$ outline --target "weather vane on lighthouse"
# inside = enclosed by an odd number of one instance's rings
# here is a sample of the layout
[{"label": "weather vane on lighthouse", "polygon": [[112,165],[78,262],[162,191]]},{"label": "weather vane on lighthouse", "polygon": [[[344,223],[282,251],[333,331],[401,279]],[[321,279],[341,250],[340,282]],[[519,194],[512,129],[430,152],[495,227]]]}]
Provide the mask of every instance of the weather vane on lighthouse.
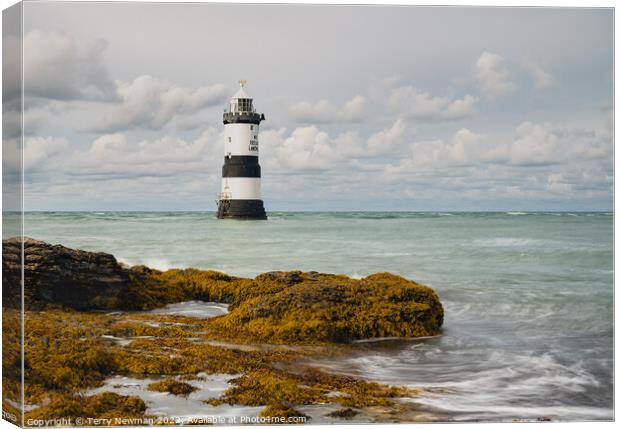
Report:
[{"label": "weather vane on lighthouse", "polygon": [[224,156],[221,191],[217,196],[217,217],[221,219],[267,219],[261,195],[261,188],[260,184],[261,170],[258,160],[258,136],[260,122],[265,119],[264,114],[257,114],[253,106],[253,101],[244,90],[247,80],[239,80],[240,87],[236,94],[231,98],[229,108],[224,111],[223,120],[225,129]]}]

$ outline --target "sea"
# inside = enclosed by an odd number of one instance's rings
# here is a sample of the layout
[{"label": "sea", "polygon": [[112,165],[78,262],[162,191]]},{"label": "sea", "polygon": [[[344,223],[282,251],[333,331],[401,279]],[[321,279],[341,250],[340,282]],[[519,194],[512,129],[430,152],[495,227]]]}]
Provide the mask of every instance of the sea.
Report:
[{"label": "sea", "polygon": [[[233,275],[251,277],[266,271],[294,269],[344,274],[357,278],[378,272],[392,272],[436,289],[446,311],[442,335],[413,341],[389,341],[361,345],[360,353],[320,363],[330,370],[381,382],[422,388],[427,393],[412,400],[421,409],[448,421],[509,421],[530,420],[591,421],[613,419],[613,213],[555,212],[454,213],[450,212],[271,212],[267,221],[215,220],[214,213],[182,212],[32,212],[24,215],[25,236],[84,250],[109,252],[128,265],[143,264],[154,268],[191,267],[219,270]],[[5,214],[5,222],[14,215]]]}]

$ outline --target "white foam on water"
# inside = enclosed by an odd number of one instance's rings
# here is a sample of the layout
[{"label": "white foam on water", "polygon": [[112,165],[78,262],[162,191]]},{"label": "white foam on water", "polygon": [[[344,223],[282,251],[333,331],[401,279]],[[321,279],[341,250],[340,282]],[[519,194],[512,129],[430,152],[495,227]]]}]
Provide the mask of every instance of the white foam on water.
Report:
[{"label": "white foam on water", "polygon": [[528,246],[546,244],[543,240],[529,238],[513,237],[497,237],[495,238],[485,239],[481,239],[473,240],[472,244],[477,245],[495,247],[513,247]]},{"label": "white foam on water", "polygon": [[328,414],[335,411],[345,408],[336,404],[322,404],[320,405],[299,405],[294,408],[311,418],[306,423],[321,424],[335,424],[372,423],[374,420],[360,412],[360,413],[347,420],[343,420],[342,418],[329,416]]},{"label": "white foam on water", "polygon": [[212,302],[194,301],[186,301],[177,303],[169,304],[161,308],[142,312],[147,314],[162,315],[174,315],[204,319],[220,316],[228,313],[229,304]]},{"label": "white foam on water", "polygon": [[333,372],[363,377],[376,382],[422,389],[427,393],[409,400],[438,412],[447,413],[455,420],[510,421],[516,419],[535,419],[547,417],[557,420],[607,420],[613,418],[613,409],[585,404],[570,405],[563,398],[586,394],[589,389],[600,387],[600,381],[586,369],[581,361],[571,364],[563,364],[548,353],[538,355],[528,352],[513,352],[502,350],[490,351],[488,356],[476,356],[466,349],[461,350],[457,348],[448,351],[421,343],[392,355],[385,352],[329,362],[322,366]]},{"label": "white foam on water", "polygon": [[101,335],[101,338],[110,340],[122,346],[123,346],[127,345],[132,342],[135,338],[130,338],[118,337],[111,335]]},{"label": "white foam on water", "polygon": [[510,422],[522,419],[530,421],[547,418],[553,421],[607,420],[613,420],[613,411],[607,408],[589,407],[557,406],[543,407],[534,405],[528,406],[504,406],[494,405],[493,396],[486,398],[489,402],[483,407],[479,407],[467,400],[449,402],[441,398],[445,393],[435,395],[427,394],[414,399],[407,399],[406,401],[452,414],[451,420],[458,421],[499,421]]},{"label": "white foam on water", "polygon": [[160,258],[148,258],[136,260],[129,259],[121,257],[115,258],[120,262],[128,266],[143,265],[156,270],[165,271],[174,268],[186,268],[188,267],[177,264],[172,264],[169,260]]},{"label": "white foam on water", "polygon": [[5,396],[4,398],[3,396],[3,400],[10,404],[11,406],[19,410],[23,408],[23,411],[26,412],[31,411],[40,407],[40,405],[32,404],[25,404],[22,408],[21,404]]},{"label": "white foam on water", "polygon": [[162,379],[160,378],[136,378],[121,376],[115,376],[105,380],[103,386],[87,391],[86,395],[90,396],[105,392],[112,392],[125,396],[138,396],[144,401],[147,407],[146,414],[164,417],[170,417],[180,422],[186,422],[191,419],[198,419],[213,416],[224,417],[243,416],[256,417],[264,407],[231,406],[227,404],[216,406],[206,404],[202,401],[213,398],[219,398],[229,386],[228,382],[238,376],[226,374],[213,374],[209,375],[201,373],[198,380],[192,380],[184,381],[199,389],[186,396],[175,395],[165,392],[148,391],[148,385]]}]

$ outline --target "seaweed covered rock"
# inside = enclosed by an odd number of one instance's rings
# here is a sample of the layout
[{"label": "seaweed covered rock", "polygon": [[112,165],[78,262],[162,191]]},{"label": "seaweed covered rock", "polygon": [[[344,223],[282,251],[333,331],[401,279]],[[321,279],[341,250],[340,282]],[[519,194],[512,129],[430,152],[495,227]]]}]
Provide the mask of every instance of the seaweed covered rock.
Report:
[{"label": "seaweed covered rock", "polygon": [[[25,259],[25,297],[28,309],[39,309],[52,306],[84,310],[146,310],[181,301],[198,300],[230,303],[229,313],[204,322],[214,337],[245,341],[289,344],[343,343],[359,340],[386,337],[418,337],[438,334],[443,322],[443,308],[435,292],[428,287],[389,273],[377,273],[359,280],[340,275],[296,271],[263,273],[254,279],[238,278],[218,272],[193,269],[172,269],[163,272],[142,266],[129,268],[119,264],[113,256],[105,253],[76,250],[31,239],[24,239]],[[21,249],[20,238],[3,240],[3,294],[6,304],[19,306],[20,253]]]},{"label": "seaweed covered rock", "polygon": [[278,402],[268,405],[259,415],[259,417],[264,417],[269,418],[276,423],[304,423],[311,418],[310,417],[296,409],[290,404]]},{"label": "seaweed covered rock", "polygon": [[187,396],[198,389],[188,383],[168,378],[154,383],[149,384],[148,389],[149,391],[167,392],[174,395],[183,396]]},{"label": "seaweed covered rock", "polygon": [[296,271],[286,272],[268,272],[251,279],[238,278],[211,271],[173,269],[163,272],[152,270],[142,272],[141,286],[134,288],[150,295],[154,303],[158,301],[154,294],[183,297],[208,301],[230,302],[229,314],[211,320],[207,322],[218,337],[227,336],[231,339],[275,343],[316,343],[333,342],[344,343],[356,340],[386,337],[418,337],[438,334],[443,322],[443,308],[437,295],[431,288],[389,273],[378,273],[359,280],[340,275]]},{"label": "seaweed covered rock", "polygon": [[[359,280],[340,275],[314,274],[306,276],[301,272],[299,281],[294,282],[284,281],[274,278],[257,277],[256,282],[260,289],[271,289],[273,293],[265,293],[237,302],[228,315],[215,319],[210,323],[237,338],[247,338],[251,340],[280,343],[293,343],[346,342],[383,337],[416,337],[434,335],[438,333],[443,322],[443,308],[435,292],[427,287],[389,273],[375,274]],[[264,282],[273,283],[271,288],[266,288]]]},{"label": "seaweed covered rock", "polygon": [[28,417],[32,419],[49,419],[70,418],[74,419],[95,416],[99,418],[125,419],[132,418],[141,418],[145,416],[146,406],[143,400],[136,396],[122,396],[112,392],[105,392],[92,396],[74,395],[76,396],[57,396],[52,399],[50,403],[29,413]]},{"label": "seaweed covered rock", "polygon": [[336,418],[340,418],[349,420],[358,415],[359,413],[358,411],[354,410],[351,408],[343,408],[336,410],[327,414],[327,416]]}]

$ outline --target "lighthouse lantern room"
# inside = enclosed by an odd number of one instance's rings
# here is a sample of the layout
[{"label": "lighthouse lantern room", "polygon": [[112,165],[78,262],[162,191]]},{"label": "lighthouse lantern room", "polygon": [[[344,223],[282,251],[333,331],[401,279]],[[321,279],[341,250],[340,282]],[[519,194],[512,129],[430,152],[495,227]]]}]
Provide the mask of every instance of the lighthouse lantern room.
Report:
[{"label": "lighthouse lantern room", "polygon": [[239,89],[230,101],[229,109],[224,110],[223,121],[225,129],[224,154],[224,164],[222,170],[222,178],[221,191],[217,196],[217,217],[221,219],[267,219],[261,195],[261,169],[258,161],[259,147],[258,139],[260,122],[265,119],[264,114],[257,114],[253,106],[253,101],[244,90],[247,81],[241,80]]}]

